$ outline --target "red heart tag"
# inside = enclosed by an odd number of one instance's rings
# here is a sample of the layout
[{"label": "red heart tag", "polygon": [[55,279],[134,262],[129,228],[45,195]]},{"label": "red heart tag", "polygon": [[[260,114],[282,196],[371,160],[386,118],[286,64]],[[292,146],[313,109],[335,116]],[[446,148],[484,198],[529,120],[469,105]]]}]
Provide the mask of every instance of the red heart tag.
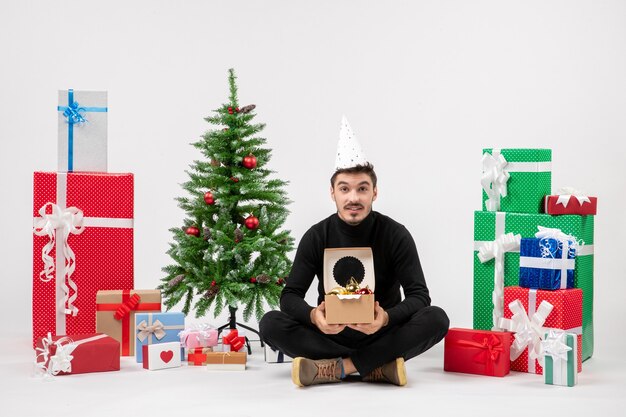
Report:
[{"label": "red heart tag", "polygon": [[161,360],[165,363],[167,363],[172,360],[173,356],[173,351],[169,350],[168,351],[164,351],[160,352],[160,356]]}]

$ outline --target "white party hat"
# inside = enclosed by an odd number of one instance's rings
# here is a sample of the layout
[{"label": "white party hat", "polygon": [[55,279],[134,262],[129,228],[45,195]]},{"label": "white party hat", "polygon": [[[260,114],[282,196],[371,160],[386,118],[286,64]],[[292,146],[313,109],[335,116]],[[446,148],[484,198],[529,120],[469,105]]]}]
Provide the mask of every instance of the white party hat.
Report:
[{"label": "white party hat", "polygon": [[335,169],[336,170],[354,167],[358,165],[365,165],[368,161],[361,147],[354,134],[346,117],[342,115],[342,119],[336,158]]}]

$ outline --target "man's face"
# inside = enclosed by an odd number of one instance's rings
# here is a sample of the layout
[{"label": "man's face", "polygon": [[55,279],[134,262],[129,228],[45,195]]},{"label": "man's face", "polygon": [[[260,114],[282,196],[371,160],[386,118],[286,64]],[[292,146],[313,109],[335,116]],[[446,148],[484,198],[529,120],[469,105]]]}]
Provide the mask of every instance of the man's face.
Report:
[{"label": "man's face", "polygon": [[372,185],[372,181],[369,175],[364,173],[354,174],[342,173],[337,175],[334,185],[331,189],[331,197],[336,205],[339,217],[345,222],[351,225],[357,225],[363,221],[368,215],[372,208],[372,203],[376,200],[377,194],[377,189]]}]

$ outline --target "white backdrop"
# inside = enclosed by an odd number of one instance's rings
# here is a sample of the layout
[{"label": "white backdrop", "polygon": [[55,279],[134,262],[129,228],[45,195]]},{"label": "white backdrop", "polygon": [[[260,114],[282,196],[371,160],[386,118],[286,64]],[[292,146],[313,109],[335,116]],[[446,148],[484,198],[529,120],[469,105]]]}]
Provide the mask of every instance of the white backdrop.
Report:
[{"label": "white backdrop", "polygon": [[624,300],[626,271],[620,243],[626,231],[623,213],[626,185],[624,173],[626,124],[626,3],[619,1],[314,1],[183,1],[143,0],[95,2],[75,1],[4,2],[0,8],[0,117],[1,257],[3,289],[0,293],[3,338],[16,336],[26,349],[30,341],[32,172],[56,170],[57,89],[109,90],[109,171],[135,173],[135,288],[152,288],[159,284],[170,238],[168,228],[182,224],[183,214],[173,199],[183,193],[179,184],[187,179],[185,168],[200,155],[190,144],[210,126],[202,119],[227,99],[227,69],[234,66],[239,77],[240,103],[257,105],[257,121],[268,123],[264,134],[274,154],[269,166],[290,183],[291,213],[286,226],[298,240],[310,225],[334,211],[328,192],[341,114],[345,114],[379,174],[379,197],[374,208],[402,222],[414,234],[434,303],[446,309],[454,326],[472,326],[473,211],[480,208],[480,160],[482,147],[547,147],[553,149],[553,189],[570,184],[600,198],[595,237],[596,355],[615,351],[626,337],[612,326]]}]

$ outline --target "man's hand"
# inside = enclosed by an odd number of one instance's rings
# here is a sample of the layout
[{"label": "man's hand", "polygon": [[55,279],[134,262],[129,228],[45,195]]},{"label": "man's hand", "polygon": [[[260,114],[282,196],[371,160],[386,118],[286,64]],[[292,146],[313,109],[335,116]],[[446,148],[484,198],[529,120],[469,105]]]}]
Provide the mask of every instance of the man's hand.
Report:
[{"label": "man's hand", "polygon": [[375,333],[388,323],[389,319],[388,313],[380,306],[378,300],[375,304],[375,315],[373,323],[363,324],[351,324],[347,326],[350,328],[359,331],[366,334],[370,335]]},{"label": "man's hand", "polygon": [[325,317],[325,302],[322,302],[319,306],[313,309],[310,314],[311,322],[322,332],[326,334],[337,334],[344,330],[347,325],[339,324],[328,324]]}]

